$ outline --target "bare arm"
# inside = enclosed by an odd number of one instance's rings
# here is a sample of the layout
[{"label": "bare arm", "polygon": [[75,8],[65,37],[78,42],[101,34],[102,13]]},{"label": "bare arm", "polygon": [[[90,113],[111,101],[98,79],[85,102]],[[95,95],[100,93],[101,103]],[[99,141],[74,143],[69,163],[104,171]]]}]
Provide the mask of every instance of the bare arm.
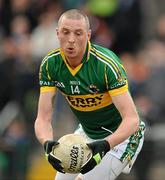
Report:
[{"label": "bare arm", "polygon": [[55,95],[55,92],[45,92],[40,94],[38,106],[38,112],[37,117],[35,121],[35,133],[37,138],[41,144],[45,144],[43,143],[47,140],[53,140],[53,131],[51,121],[52,121],[53,107],[53,103]]},{"label": "bare arm", "polygon": [[107,139],[110,144],[111,148],[119,144],[125,140],[131,135],[135,133],[138,129],[139,125],[139,118],[133,101],[131,96],[130,96],[129,92],[128,92],[112,97],[112,100],[116,107],[120,113],[122,117],[122,121],[120,125],[116,131],[111,135],[108,137],[107,138]]}]

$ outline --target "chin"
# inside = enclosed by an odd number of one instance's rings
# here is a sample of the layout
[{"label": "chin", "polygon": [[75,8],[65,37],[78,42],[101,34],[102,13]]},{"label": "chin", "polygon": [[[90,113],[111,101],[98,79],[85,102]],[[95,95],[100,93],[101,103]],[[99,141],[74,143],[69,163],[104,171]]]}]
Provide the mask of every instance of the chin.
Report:
[{"label": "chin", "polygon": [[76,55],[75,53],[69,53],[67,52],[66,51],[65,56],[69,58],[73,58],[77,56]]},{"label": "chin", "polygon": [[66,55],[67,60],[68,59],[73,59],[77,57],[73,55],[72,55]]}]

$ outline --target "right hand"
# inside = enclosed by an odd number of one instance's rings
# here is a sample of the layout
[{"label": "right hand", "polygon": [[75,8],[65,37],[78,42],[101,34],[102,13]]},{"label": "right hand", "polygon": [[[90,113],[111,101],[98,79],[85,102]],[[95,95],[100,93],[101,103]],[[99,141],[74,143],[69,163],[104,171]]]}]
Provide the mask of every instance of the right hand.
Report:
[{"label": "right hand", "polygon": [[46,141],[44,144],[45,156],[48,161],[53,167],[53,168],[62,173],[66,173],[65,172],[61,164],[61,163],[60,159],[59,159],[50,152],[52,152],[52,148],[60,144],[58,143],[60,142],[54,141]]}]

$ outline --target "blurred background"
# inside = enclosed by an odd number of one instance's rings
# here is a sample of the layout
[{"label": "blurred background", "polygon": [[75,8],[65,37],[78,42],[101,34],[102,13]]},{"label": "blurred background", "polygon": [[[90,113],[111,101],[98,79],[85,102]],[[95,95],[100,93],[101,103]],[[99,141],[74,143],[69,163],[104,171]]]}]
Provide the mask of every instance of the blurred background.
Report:
[{"label": "blurred background", "polygon": [[[0,180],[52,180],[55,174],[54,170],[44,158],[44,153],[43,149],[36,139],[34,132],[34,121],[36,117],[37,109],[37,103],[39,94],[38,73],[40,63],[45,55],[50,51],[58,47],[59,43],[57,39],[55,29],[57,25],[57,21],[61,13],[70,8],[77,8],[86,12],[90,19],[92,32],[92,42],[102,45],[114,51],[121,59],[126,68],[130,84],[130,90],[137,106],[141,112],[146,123],[147,127],[144,146],[129,176],[125,175],[120,175],[119,180],[164,180],[165,174],[165,135],[164,131],[165,127],[165,97],[164,93],[165,85],[165,1],[161,0],[38,0],[0,0]],[[57,139],[65,134],[73,132],[77,124],[76,119],[69,109],[64,98],[58,93],[56,98],[55,107],[55,111],[53,117],[53,124]]]}]

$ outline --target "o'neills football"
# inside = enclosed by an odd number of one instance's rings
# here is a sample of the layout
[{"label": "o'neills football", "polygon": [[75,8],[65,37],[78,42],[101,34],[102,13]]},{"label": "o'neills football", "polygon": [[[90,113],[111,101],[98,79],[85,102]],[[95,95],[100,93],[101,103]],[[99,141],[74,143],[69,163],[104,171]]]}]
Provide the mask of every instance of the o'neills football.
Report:
[{"label": "o'neills football", "polygon": [[85,138],[80,135],[74,134],[67,134],[60,138],[58,141],[60,144],[56,146],[52,150],[52,154],[56,157],[60,159],[65,172],[74,174],[75,173],[79,173],[84,163],[85,163],[91,158],[92,154],[92,153],[88,146],[86,145],[87,141]]}]

